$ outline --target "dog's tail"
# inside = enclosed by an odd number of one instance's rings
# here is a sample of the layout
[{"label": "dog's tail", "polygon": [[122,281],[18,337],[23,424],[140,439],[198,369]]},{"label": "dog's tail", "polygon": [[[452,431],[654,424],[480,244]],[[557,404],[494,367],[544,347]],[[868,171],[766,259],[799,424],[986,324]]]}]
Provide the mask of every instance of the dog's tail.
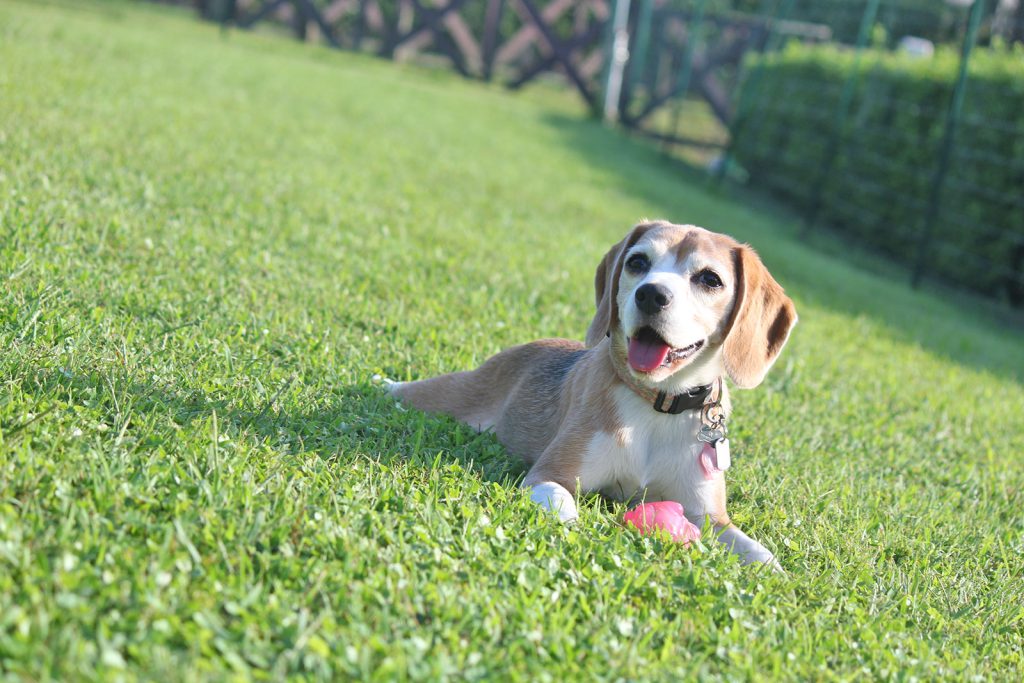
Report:
[{"label": "dog's tail", "polygon": [[404,404],[429,413],[447,414],[479,431],[483,431],[493,426],[495,417],[500,411],[502,400],[496,393],[489,393],[483,390],[488,382],[482,367],[476,371],[452,373],[424,380],[408,382],[395,382],[389,385],[387,390]]},{"label": "dog's tail", "polygon": [[494,427],[505,411],[506,405],[524,381],[542,385],[551,384],[552,393],[572,363],[583,351],[581,343],[564,340],[544,340],[507,349],[492,357],[476,370],[448,374],[420,381],[391,383],[387,390],[403,403],[426,412],[447,414],[481,432]]}]

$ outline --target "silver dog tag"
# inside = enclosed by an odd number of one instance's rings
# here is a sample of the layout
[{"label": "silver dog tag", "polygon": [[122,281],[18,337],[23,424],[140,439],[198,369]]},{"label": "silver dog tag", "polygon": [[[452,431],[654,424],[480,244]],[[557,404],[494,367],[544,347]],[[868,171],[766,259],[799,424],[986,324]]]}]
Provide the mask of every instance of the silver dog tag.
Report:
[{"label": "silver dog tag", "polygon": [[717,428],[713,428],[706,425],[702,425],[697,435],[698,441],[714,445],[717,442],[723,439],[725,435],[724,430]]}]

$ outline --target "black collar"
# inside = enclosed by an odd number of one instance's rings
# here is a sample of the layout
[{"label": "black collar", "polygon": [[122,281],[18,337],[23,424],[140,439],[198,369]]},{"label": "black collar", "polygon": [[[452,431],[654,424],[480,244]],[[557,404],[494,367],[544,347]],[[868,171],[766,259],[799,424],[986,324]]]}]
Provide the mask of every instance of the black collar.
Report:
[{"label": "black collar", "polygon": [[689,389],[682,393],[674,395],[667,407],[665,404],[668,399],[666,392],[658,392],[653,403],[653,407],[657,412],[676,415],[686,411],[695,410],[702,407],[711,393],[714,385],[710,384]]}]

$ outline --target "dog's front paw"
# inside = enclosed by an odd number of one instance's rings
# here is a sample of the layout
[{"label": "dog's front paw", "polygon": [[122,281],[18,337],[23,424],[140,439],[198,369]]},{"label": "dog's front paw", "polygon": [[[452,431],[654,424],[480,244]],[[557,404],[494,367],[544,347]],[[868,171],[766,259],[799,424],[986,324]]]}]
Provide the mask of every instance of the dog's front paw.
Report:
[{"label": "dog's front paw", "polygon": [[543,482],[531,486],[531,500],[545,509],[556,513],[561,521],[566,524],[572,524],[577,520],[578,514],[574,498],[570,492],[562,486],[554,482]]}]

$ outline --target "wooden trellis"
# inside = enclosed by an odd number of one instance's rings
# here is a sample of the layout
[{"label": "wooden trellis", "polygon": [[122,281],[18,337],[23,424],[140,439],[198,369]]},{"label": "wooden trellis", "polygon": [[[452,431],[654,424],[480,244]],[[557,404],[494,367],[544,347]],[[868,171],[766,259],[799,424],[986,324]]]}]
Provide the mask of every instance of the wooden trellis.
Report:
[{"label": "wooden trellis", "polygon": [[[322,40],[337,48],[373,51],[382,56],[405,60],[422,52],[446,57],[454,69],[467,76],[489,80],[498,78],[512,87],[522,86],[546,72],[562,72],[591,106],[596,106],[600,75],[604,64],[601,46],[612,0],[460,0],[333,0],[325,3],[314,0],[239,0],[229,19],[245,29],[266,21],[291,26],[297,37],[304,40]],[[478,11],[473,17],[467,11],[471,6]]]}]

